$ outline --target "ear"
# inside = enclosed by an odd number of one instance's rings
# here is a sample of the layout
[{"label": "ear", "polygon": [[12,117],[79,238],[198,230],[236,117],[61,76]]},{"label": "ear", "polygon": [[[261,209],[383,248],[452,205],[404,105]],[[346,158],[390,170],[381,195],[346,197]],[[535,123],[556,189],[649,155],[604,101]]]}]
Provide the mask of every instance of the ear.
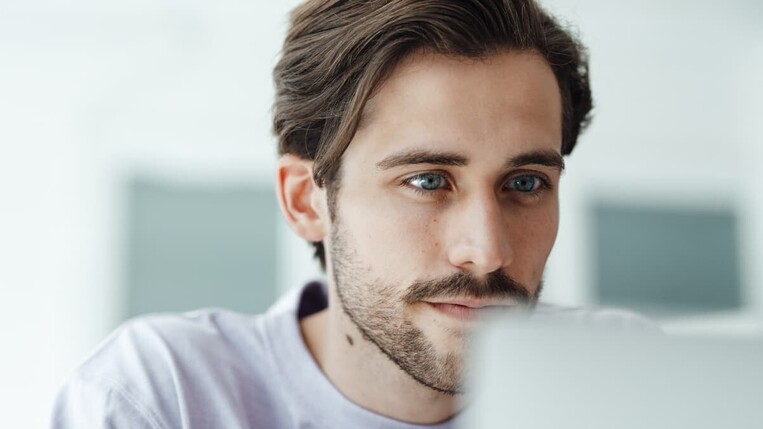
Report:
[{"label": "ear", "polygon": [[323,190],[315,184],[312,173],[313,161],[305,160],[293,155],[288,154],[281,157],[277,163],[276,192],[279,205],[286,221],[299,236],[308,241],[315,242],[323,240],[325,233],[325,211],[317,206],[325,198]]}]

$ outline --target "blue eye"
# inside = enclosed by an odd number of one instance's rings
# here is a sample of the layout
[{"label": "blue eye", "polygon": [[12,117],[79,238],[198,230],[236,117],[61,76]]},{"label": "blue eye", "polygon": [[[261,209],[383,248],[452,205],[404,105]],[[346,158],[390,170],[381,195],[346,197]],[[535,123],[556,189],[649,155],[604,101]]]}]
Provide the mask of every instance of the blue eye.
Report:
[{"label": "blue eye", "polygon": [[429,173],[423,173],[415,176],[407,180],[409,184],[417,188],[427,191],[432,191],[444,188],[447,184],[445,177],[439,174]]},{"label": "blue eye", "polygon": [[524,175],[520,176],[517,176],[511,179],[510,180],[509,187],[517,191],[525,193],[529,193],[535,191],[541,187],[542,183],[541,179],[539,177],[531,175]]}]

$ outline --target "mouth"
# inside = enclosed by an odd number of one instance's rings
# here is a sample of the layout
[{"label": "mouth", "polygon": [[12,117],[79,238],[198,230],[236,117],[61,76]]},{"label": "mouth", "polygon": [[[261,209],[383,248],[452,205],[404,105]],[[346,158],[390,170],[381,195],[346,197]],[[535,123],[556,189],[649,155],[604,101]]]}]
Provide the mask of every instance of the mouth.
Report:
[{"label": "mouth", "polygon": [[454,300],[445,302],[424,302],[438,312],[455,319],[462,321],[472,321],[511,307],[513,303],[494,303],[476,300]]}]

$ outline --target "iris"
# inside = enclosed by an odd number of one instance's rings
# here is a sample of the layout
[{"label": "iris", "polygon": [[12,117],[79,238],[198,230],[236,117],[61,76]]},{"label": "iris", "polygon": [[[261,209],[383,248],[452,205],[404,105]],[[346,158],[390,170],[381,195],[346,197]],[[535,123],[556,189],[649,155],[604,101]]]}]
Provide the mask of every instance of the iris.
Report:
[{"label": "iris", "polygon": [[430,191],[435,190],[442,188],[445,180],[442,175],[428,173],[426,174],[422,174],[414,177],[410,182],[412,185],[422,189]]},{"label": "iris", "polygon": [[539,181],[537,177],[529,175],[525,175],[516,177],[511,180],[511,187],[520,192],[531,192],[537,189]]}]

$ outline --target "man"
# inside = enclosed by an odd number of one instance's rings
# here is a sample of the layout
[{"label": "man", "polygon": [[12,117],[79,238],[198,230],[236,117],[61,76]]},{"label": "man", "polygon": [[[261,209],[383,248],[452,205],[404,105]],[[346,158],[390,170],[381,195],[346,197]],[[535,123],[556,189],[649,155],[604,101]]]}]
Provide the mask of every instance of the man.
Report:
[{"label": "man", "polygon": [[111,336],[77,372],[60,395],[54,418],[54,428],[181,428],[375,427],[379,428],[452,427],[458,423],[468,337],[480,316],[495,309],[535,304],[540,294],[544,267],[556,237],[558,222],[558,191],[564,156],[572,151],[592,109],[586,59],[577,41],[530,0],[310,0],[296,9],[275,74],[277,94],[273,118],[281,155],[277,170],[277,194],[283,214],[296,233],[312,243],[328,278],[328,285],[312,283],[286,297],[263,316],[248,316],[213,310],[132,320]]}]

